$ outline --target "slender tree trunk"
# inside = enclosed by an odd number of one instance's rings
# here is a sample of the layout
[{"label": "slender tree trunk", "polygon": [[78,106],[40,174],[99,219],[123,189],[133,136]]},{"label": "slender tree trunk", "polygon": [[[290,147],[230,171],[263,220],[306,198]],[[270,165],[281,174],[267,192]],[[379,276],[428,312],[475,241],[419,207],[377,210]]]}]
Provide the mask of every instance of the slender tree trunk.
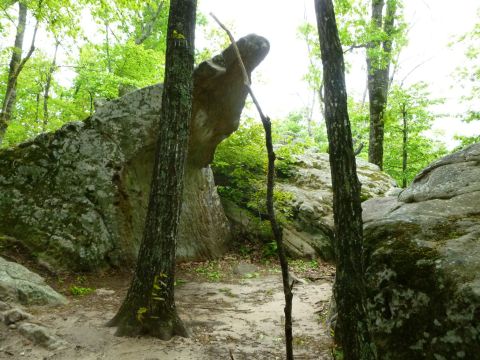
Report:
[{"label": "slender tree trunk", "polygon": [[[384,114],[387,102],[387,98],[389,85],[389,76],[391,59],[392,43],[391,36],[394,29],[394,22],[396,10],[396,0],[387,0],[387,6],[385,20],[382,14],[385,3],[384,0],[372,0],[372,24],[380,31],[383,23],[383,30],[387,37],[385,41],[381,42],[375,41],[370,43],[367,48],[367,62],[368,86],[370,113],[369,155],[369,162],[376,164],[383,170]],[[383,56],[379,58],[375,50],[383,50]]]},{"label": "slender tree trunk", "polygon": [[27,8],[23,3],[19,2],[19,12],[17,28],[13,51],[9,66],[7,85],[0,115],[0,147],[4,137],[10,120],[12,115],[12,110],[16,100],[17,71],[22,59],[22,51],[26,25],[27,12]]},{"label": "slender tree trunk", "polygon": [[[281,228],[276,219],[274,207],[273,197],[275,178],[275,162],[276,156],[274,152],[272,139],[271,122],[260,110],[260,114],[265,132],[266,142],[266,146],[268,157],[267,188],[266,206],[273,234],[277,244],[277,250],[282,272],[282,277],[285,301],[284,313],[285,315],[285,333],[286,355],[287,360],[294,360],[293,347],[293,331],[292,318],[293,282],[291,285],[289,273],[288,261],[283,240],[283,233]],[[250,93],[253,97],[251,90]]]},{"label": "slender tree trunk", "polygon": [[408,155],[407,147],[408,143],[408,130],[407,115],[405,103],[402,108],[403,127],[402,132],[403,132],[402,151],[402,188],[406,188],[407,184],[407,175]]},{"label": "slender tree trunk", "polygon": [[145,228],[135,272],[129,291],[117,315],[109,322],[109,326],[117,326],[117,335],[132,336],[146,334],[168,340],[174,335],[187,336],[187,331],[177,314],[174,298],[175,254],[182,195],[184,170],[187,151],[189,126],[191,114],[194,54],[194,39],[196,0],[172,0],[170,5],[165,72],[165,79],[160,117],[161,129],[157,143],[156,156]]},{"label": "slender tree trunk", "polygon": [[342,346],[345,360],[375,359],[375,351],[372,345],[368,327],[365,305],[366,297],[365,293],[363,259],[363,234],[362,213],[360,195],[360,185],[356,172],[356,164],[353,148],[351,131],[347,107],[347,96],[345,84],[343,52],[338,35],[332,0],[315,0],[315,5],[322,58],[325,89],[325,107],[327,130],[330,149],[329,153],[332,178],[336,260],[336,278],[334,291],[338,312],[338,318],[335,334]]},{"label": "slender tree trunk", "polygon": [[107,69],[110,74],[112,71],[111,61],[110,54],[110,49],[109,32],[110,32],[109,25],[108,23],[105,24],[106,38],[106,47],[107,65]]},{"label": "slender tree trunk", "polygon": [[40,109],[40,93],[39,91],[36,95],[36,108],[35,117],[35,121],[38,127],[40,126]]},{"label": "slender tree trunk", "polygon": [[42,131],[45,131],[49,121],[48,103],[50,94],[51,81],[52,81],[53,74],[56,68],[56,61],[59,44],[60,44],[58,40],[56,40],[54,55],[50,66],[47,74],[44,92],[43,105],[44,114],[42,127]]}]

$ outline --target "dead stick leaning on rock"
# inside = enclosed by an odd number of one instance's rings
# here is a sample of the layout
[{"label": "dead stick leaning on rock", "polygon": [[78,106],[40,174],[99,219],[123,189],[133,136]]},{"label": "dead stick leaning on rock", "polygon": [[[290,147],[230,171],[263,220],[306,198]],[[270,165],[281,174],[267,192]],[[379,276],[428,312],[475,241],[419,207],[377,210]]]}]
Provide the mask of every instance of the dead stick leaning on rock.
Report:
[{"label": "dead stick leaning on rock", "polygon": [[292,319],[292,301],[293,295],[292,291],[294,282],[290,283],[290,279],[288,267],[288,263],[283,242],[282,230],[276,220],[273,202],[274,176],[275,170],[274,161],[275,163],[275,154],[273,148],[271,129],[271,122],[269,117],[265,116],[251,88],[251,83],[235,40],[231,33],[218,19],[213,13],[209,13],[212,17],[227,34],[231,42],[239,62],[243,76],[245,85],[256,107],[261,119],[265,132],[267,153],[268,157],[267,188],[266,206],[271,226],[275,239],[282,272],[282,277],[285,300],[285,334],[286,354],[287,360],[293,360],[293,342]]}]

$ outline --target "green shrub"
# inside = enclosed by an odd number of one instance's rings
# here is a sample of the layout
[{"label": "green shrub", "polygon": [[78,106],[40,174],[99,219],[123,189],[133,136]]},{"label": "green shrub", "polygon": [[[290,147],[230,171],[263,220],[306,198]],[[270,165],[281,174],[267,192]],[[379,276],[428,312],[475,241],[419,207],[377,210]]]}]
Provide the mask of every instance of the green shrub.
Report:
[{"label": "green shrub", "polygon": [[69,290],[71,295],[76,296],[84,296],[89,294],[93,292],[94,290],[93,288],[85,287],[78,286],[72,285]]}]

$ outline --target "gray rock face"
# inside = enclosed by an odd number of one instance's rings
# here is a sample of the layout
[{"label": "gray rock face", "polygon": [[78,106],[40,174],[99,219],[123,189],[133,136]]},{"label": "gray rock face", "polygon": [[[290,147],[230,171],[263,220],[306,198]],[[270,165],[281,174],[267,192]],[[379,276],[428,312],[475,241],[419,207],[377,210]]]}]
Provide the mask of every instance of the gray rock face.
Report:
[{"label": "gray rock face", "polygon": [[27,269],[21,265],[16,263],[7,261],[0,257],[0,300],[6,302],[17,302],[26,305],[58,305],[67,303],[66,299],[46,284],[43,278]]},{"label": "gray rock face", "polygon": [[[156,85],[130,93],[99,108],[93,116],[82,122],[69,123],[54,133],[45,133],[30,141],[0,152],[0,235],[8,235],[19,240],[42,261],[64,267],[87,270],[111,264],[120,266],[134,262],[141,241],[148,199],[156,138],[162,126],[159,122],[162,86]],[[216,145],[238,127],[238,119],[244,105],[246,92],[238,64],[230,47],[214,59],[203,63],[195,70],[192,124],[188,162],[186,172],[184,202],[178,245],[178,259],[200,259],[220,255],[226,248],[230,235],[227,221],[220,204],[208,165],[213,156]],[[237,42],[249,73],[263,60],[269,49],[268,42],[262,37],[250,35]]]},{"label": "gray rock face", "polygon": [[367,250],[366,268],[368,293],[368,306],[374,332],[374,340],[384,359],[476,359],[480,353],[480,144],[475,144],[463,150],[434,162],[417,176],[411,186],[396,197],[370,200],[364,203],[364,231]]},{"label": "gray rock face", "polygon": [[34,343],[34,344],[39,345],[48,349],[53,350],[57,349],[63,345],[64,345],[64,342],[58,338],[58,337],[51,333],[51,331],[43,326],[37,324],[25,322],[18,327],[18,331],[25,337]]},{"label": "gray rock face", "polygon": [[[277,178],[276,188],[290,195],[282,206],[289,208],[290,212],[288,218],[283,225],[283,237],[289,255],[295,258],[315,258],[319,257],[325,260],[334,260],[333,233],[334,227],[332,202],[333,198],[329,160],[328,154],[311,151],[296,157],[296,162],[291,170],[292,176],[288,178]],[[269,225],[261,222],[250,212],[227,200],[223,200],[224,210],[238,238],[253,238],[260,239],[265,242],[273,241]],[[396,185],[393,179],[380,171],[378,167],[361,159],[357,159],[357,170],[359,179],[362,184],[362,199],[383,196],[394,189]]]},{"label": "gray rock face", "polygon": [[[294,215],[292,220],[285,228],[285,242],[291,255],[297,257],[304,257],[311,258],[319,256],[326,260],[334,260],[333,239],[333,231],[334,227],[332,202],[333,198],[329,160],[328,154],[311,152],[298,156],[293,177],[287,182],[283,181],[278,183],[278,188],[293,195],[291,203]],[[377,166],[357,158],[357,171],[359,179],[362,185],[361,194],[363,200],[384,195],[395,187],[395,182],[387,175],[381,172]]]},{"label": "gray rock face", "polygon": [[19,309],[14,308],[3,313],[2,314],[3,318],[3,322],[7,325],[15,324],[16,323],[31,318],[31,315]]}]

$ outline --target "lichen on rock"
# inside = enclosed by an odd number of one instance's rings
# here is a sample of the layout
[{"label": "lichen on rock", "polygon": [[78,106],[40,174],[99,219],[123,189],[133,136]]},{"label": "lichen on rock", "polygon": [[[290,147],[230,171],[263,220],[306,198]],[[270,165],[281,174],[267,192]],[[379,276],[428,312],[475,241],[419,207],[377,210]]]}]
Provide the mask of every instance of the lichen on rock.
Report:
[{"label": "lichen on rock", "polygon": [[66,298],[52,289],[51,287],[47,285],[42,277],[37,274],[30,271],[23,266],[14,262],[8,261],[0,257],[0,301],[7,302],[19,303],[23,305],[60,305],[68,303]]},{"label": "lichen on rock", "polygon": [[475,359],[480,353],[480,162],[480,144],[475,144],[465,149],[434,162],[419,174],[411,185],[398,196],[366,201],[363,205],[365,242],[366,246],[366,278],[369,316],[371,321],[374,340],[379,352],[386,359],[424,358],[441,359]]},{"label": "lichen on rock", "polygon": [[[158,133],[162,128],[159,119],[162,85],[154,85],[131,93],[103,105],[89,118],[83,121],[69,123],[54,133],[46,133],[13,148],[0,151],[0,233],[17,239],[36,257],[47,263],[76,270],[89,270],[110,265],[120,266],[133,265],[142,236],[154,159],[154,149]],[[179,259],[203,259],[220,255],[226,250],[230,236],[228,224],[220,204],[208,165],[219,142],[236,129],[246,96],[246,90],[237,60],[232,56],[233,50],[229,48],[213,60],[200,64],[195,71],[192,127],[185,183],[183,214],[181,218],[178,252]],[[256,35],[250,35],[237,41],[249,73],[263,60],[269,49],[268,40]]]}]

